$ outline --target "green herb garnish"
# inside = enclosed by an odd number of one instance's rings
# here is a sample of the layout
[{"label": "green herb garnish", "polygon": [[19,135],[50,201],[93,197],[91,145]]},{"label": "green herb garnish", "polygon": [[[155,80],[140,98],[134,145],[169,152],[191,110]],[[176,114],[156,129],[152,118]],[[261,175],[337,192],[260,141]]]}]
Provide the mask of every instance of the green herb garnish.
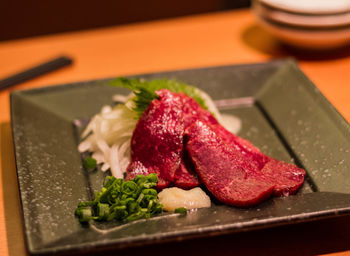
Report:
[{"label": "green herb garnish", "polygon": [[96,168],[97,164],[97,163],[96,159],[93,158],[89,156],[85,158],[84,163],[83,165],[85,169],[91,170]]},{"label": "green herb garnish", "polygon": [[104,182],[104,185],[100,192],[95,192],[95,199],[92,201],[83,202],[79,203],[75,213],[81,223],[85,223],[91,220],[103,221],[118,220],[124,220],[128,222],[142,218],[149,218],[152,216],[162,212],[162,206],[159,202],[157,196],[157,191],[151,187],[157,186],[158,178],[156,174],[153,173],[146,176],[144,175],[137,175],[133,180],[125,181],[122,179],[118,179],[112,176],[107,176]]},{"label": "green herb garnish", "polygon": [[119,87],[128,88],[132,90],[135,95],[136,96],[132,99],[135,104],[134,110],[138,115],[139,118],[147,108],[151,101],[158,98],[158,95],[154,92],[161,89],[167,89],[173,92],[177,93],[181,92],[194,99],[198,103],[205,109],[207,109],[204,99],[200,96],[196,88],[185,83],[179,82],[175,80],[161,79],[156,79],[148,81],[142,80],[135,78],[131,79],[120,77],[110,82],[110,85]]},{"label": "green herb garnish", "polygon": [[187,209],[183,207],[179,207],[181,208],[176,208],[174,212],[177,213],[184,215],[188,214],[187,213]]}]

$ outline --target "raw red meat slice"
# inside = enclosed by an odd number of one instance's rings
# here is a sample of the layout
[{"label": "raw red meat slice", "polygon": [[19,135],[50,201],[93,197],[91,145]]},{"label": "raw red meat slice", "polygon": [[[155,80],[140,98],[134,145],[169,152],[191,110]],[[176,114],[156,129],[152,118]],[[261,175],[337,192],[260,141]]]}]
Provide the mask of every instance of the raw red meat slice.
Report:
[{"label": "raw red meat slice", "polygon": [[262,153],[249,142],[237,136],[225,131],[225,129],[218,125],[209,125],[198,121],[185,131],[185,135],[187,139],[186,149],[190,156],[201,179],[210,192],[218,199],[223,202],[234,206],[247,207],[254,205],[260,202],[273,194],[278,196],[285,195],[295,194],[302,184],[305,176],[305,171],[293,165],[268,157]]},{"label": "raw red meat slice", "polygon": [[[210,112],[205,110],[193,99],[180,93],[182,101],[182,111],[185,129],[191,125],[197,120],[201,120],[204,122],[211,124],[218,124],[217,120],[214,117]],[[194,167],[186,152],[183,152],[183,155],[181,164],[175,175],[174,181],[174,185],[181,188],[186,189],[193,188],[200,185],[199,177],[194,170]]]},{"label": "raw red meat slice", "polygon": [[294,165],[271,158],[270,157],[270,161],[266,163],[266,164],[261,171],[264,176],[268,178],[275,184],[274,191],[274,195],[279,196],[288,196],[296,193],[303,183],[305,174],[304,170]]},{"label": "raw red meat slice", "polygon": [[202,122],[198,121],[186,130],[187,141],[186,148],[195,166],[196,170],[202,181],[207,188],[217,199],[226,204],[243,207],[251,206],[257,204],[272,195],[274,185],[261,174],[254,164],[244,158],[239,150],[226,144],[222,138],[216,134],[212,127]]},{"label": "raw red meat slice", "polygon": [[175,186],[184,189],[190,189],[199,186],[200,184],[199,178],[195,172],[191,171],[186,167],[184,163],[181,163],[179,168],[176,173],[174,183]]},{"label": "raw red meat slice", "polygon": [[[193,99],[183,94],[180,93],[176,95],[178,95],[181,97],[182,101],[182,112],[184,120],[184,124],[185,128],[186,128],[194,123],[195,121],[200,120],[203,122],[210,124],[219,124],[218,122],[212,114],[208,111],[204,109]],[[157,93],[165,93],[161,91],[160,91]]]},{"label": "raw red meat slice", "polygon": [[183,145],[183,139],[184,125],[182,111],[182,103],[181,98],[168,91],[162,94],[159,100],[153,100],[150,104],[139,120],[134,131],[131,142],[131,162],[127,169],[127,179],[132,178],[139,173],[141,164],[148,173],[157,173],[160,181],[158,184],[159,189],[169,185],[174,178],[176,172],[180,165],[181,161]]},{"label": "raw red meat slice", "polygon": [[211,124],[218,124],[217,120],[207,111],[202,108],[195,100],[181,93],[174,93],[167,90],[160,90],[156,92],[160,99],[153,100],[141,117],[137,124],[132,137],[131,144],[131,162],[127,169],[127,179],[133,178],[137,174],[157,173],[159,178],[158,189],[168,186],[173,183],[182,188],[192,188],[198,186],[199,182],[197,174],[189,169],[190,167],[183,160],[183,134],[186,127],[192,124],[195,120],[199,119]]},{"label": "raw red meat slice", "polygon": [[182,158],[182,161],[179,168],[176,172],[175,174],[174,185],[177,187],[185,189],[190,189],[196,187],[200,185],[200,181],[198,176],[196,172],[195,171],[193,164],[186,153],[184,151],[184,154]]},{"label": "raw red meat slice", "polygon": [[266,178],[270,180],[275,186],[274,191],[274,195],[279,196],[287,196],[291,194],[295,194],[300,187],[303,183],[305,174],[304,170],[292,164],[277,160],[270,157],[264,154],[257,148],[248,141],[236,135],[231,133],[221,126],[217,125],[215,128],[215,132],[228,144],[235,147],[235,149],[241,152],[244,157],[258,168]]},{"label": "raw red meat slice", "polygon": [[246,159],[256,166],[256,168],[261,169],[263,168],[266,163],[270,160],[270,158],[261,152],[261,151],[248,141],[234,134],[233,134],[220,125],[216,125],[215,127],[215,131],[217,135],[221,137],[225,143],[235,148],[235,150],[239,151]]},{"label": "raw red meat slice", "polygon": [[205,110],[191,98],[181,93],[174,93],[167,90],[161,90],[156,92],[160,98],[152,101],[136,125],[131,142],[131,162],[127,169],[127,179],[132,178],[138,174],[157,173],[159,180],[157,188],[161,189],[173,185],[186,189],[196,187],[202,182],[215,197],[225,203],[236,206],[245,207],[255,205],[274,194],[278,196],[295,194],[304,181],[305,171],[291,164],[282,162],[265,155],[248,141],[229,132],[218,123],[211,113]]}]

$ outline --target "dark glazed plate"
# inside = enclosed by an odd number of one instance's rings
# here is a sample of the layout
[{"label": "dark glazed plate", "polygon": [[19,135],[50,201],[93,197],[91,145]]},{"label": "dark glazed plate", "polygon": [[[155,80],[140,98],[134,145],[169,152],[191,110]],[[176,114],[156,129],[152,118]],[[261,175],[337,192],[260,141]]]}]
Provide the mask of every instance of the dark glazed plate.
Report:
[{"label": "dark glazed plate", "polygon": [[116,223],[94,224],[89,227],[81,226],[73,214],[78,202],[90,199],[92,192],[100,188],[103,180],[103,172],[87,173],[82,167],[81,157],[77,150],[78,138],[81,127],[76,127],[76,120],[86,120],[99,111],[103,105],[112,104],[112,95],[116,93],[128,93],[124,90],[107,86],[109,79],[70,84],[33,90],[15,92],[11,94],[11,105],[12,123],[18,176],[28,250],[32,254],[71,253],[83,253],[106,249],[127,247],[194,237],[206,236],[294,223],[350,213],[350,134],[349,125],[330,104],[300,70],[294,62],[288,60],[246,65],[218,67],[139,75],[149,79],[159,77],[174,78],[197,86],[208,92],[220,105],[224,112],[231,113],[241,118],[243,124],[239,135],[250,140],[267,154],[284,161],[292,161],[307,170],[308,176],[304,186],[297,195],[284,198],[271,199],[254,208],[242,209],[215,204],[211,208],[195,211],[182,218],[175,214],[166,214],[147,220],[142,220],[122,225]]}]

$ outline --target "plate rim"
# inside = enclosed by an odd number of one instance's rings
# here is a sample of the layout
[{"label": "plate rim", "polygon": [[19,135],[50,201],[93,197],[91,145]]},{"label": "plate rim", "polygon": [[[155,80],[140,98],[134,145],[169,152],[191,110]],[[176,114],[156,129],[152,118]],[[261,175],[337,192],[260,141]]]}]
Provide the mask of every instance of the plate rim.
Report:
[{"label": "plate rim", "polygon": [[[96,79],[85,81],[61,84],[53,86],[43,87],[27,90],[15,91],[10,94],[11,116],[12,137],[15,138],[14,123],[14,110],[13,97],[23,94],[40,93],[44,93],[48,91],[64,89],[73,86],[81,86],[85,84],[102,81],[107,81],[112,78],[106,78],[104,79]],[[266,226],[271,227],[280,225],[291,224],[313,220],[312,218],[322,218],[333,217],[334,214],[329,211],[325,211],[324,213],[318,212],[307,216],[303,219],[297,216],[292,217],[290,220],[294,220],[299,222],[286,222],[285,217],[281,219],[278,218],[274,221],[261,220],[260,226],[255,224],[255,229],[260,229]],[[64,252],[78,250],[92,250],[111,245],[115,248],[115,241],[110,239],[110,242],[101,244],[97,243],[91,246],[91,242],[89,245],[81,244],[81,247],[77,246],[71,246],[55,247],[58,252]],[[208,227],[207,231],[200,233],[196,233],[190,230],[189,230],[187,235],[182,233],[183,237],[188,238],[195,237],[199,235],[214,233],[222,234],[227,233],[236,232],[235,228],[230,228],[226,226],[225,230],[218,228]],[[31,247],[28,240],[29,233],[28,235],[24,226],[26,243],[30,253],[35,254],[48,253],[52,252],[52,248],[43,248],[39,249]],[[233,65],[228,65],[190,69],[176,70],[172,70],[175,71],[197,70],[225,67],[236,67],[245,66],[264,65],[271,62],[260,62],[260,63]],[[338,116],[342,118],[342,122],[345,122],[349,126],[349,125],[345,119],[338,111],[324,96],[320,91],[318,91],[323,100],[325,100],[328,105]],[[279,65],[278,69],[287,63],[294,63],[294,61],[286,60],[271,61]],[[24,209],[23,209],[21,189],[19,179],[17,179],[20,192],[20,199],[23,222],[25,226],[25,222],[23,214]],[[337,211],[338,216],[350,213],[350,205],[348,207]],[[166,72],[173,72],[170,69],[169,71],[149,73],[145,74],[136,74],[127,77],[142,76],[149,74],[158,74]],[[166,238],[173,240],[173,235],[169,235],[157,242],[167,242]],[[138,243],[145,244],[150,244],[155,242],[149,239],[150,243],[143,243],[146,241],[141,239]],[[15,157],[17,176],[19,175],[17,164],[18,159],[15,153]],[[314,87],[318,90],[316,86],[309,80]],[[15,140],[14,145],[16,151]],[[250,231],[251,228],[247,227]]]}]

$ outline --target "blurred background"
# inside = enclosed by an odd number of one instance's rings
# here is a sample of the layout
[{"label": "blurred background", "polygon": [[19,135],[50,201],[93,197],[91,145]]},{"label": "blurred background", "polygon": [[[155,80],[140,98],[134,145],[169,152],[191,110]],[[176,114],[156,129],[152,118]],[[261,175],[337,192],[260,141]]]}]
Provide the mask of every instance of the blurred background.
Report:
[{"label": "blurred background", "polygon": [[19,0],[0,0],[0,41],[15,39],[34,36],[102,27],[145,21],[183,16],[202,13],[215,12],[231,9],[246,7],[250,6],[250,0],[178,0],[174,1],[152,0],[126,0],[128,1],[116,0],[42,0],[27,1]]}]

